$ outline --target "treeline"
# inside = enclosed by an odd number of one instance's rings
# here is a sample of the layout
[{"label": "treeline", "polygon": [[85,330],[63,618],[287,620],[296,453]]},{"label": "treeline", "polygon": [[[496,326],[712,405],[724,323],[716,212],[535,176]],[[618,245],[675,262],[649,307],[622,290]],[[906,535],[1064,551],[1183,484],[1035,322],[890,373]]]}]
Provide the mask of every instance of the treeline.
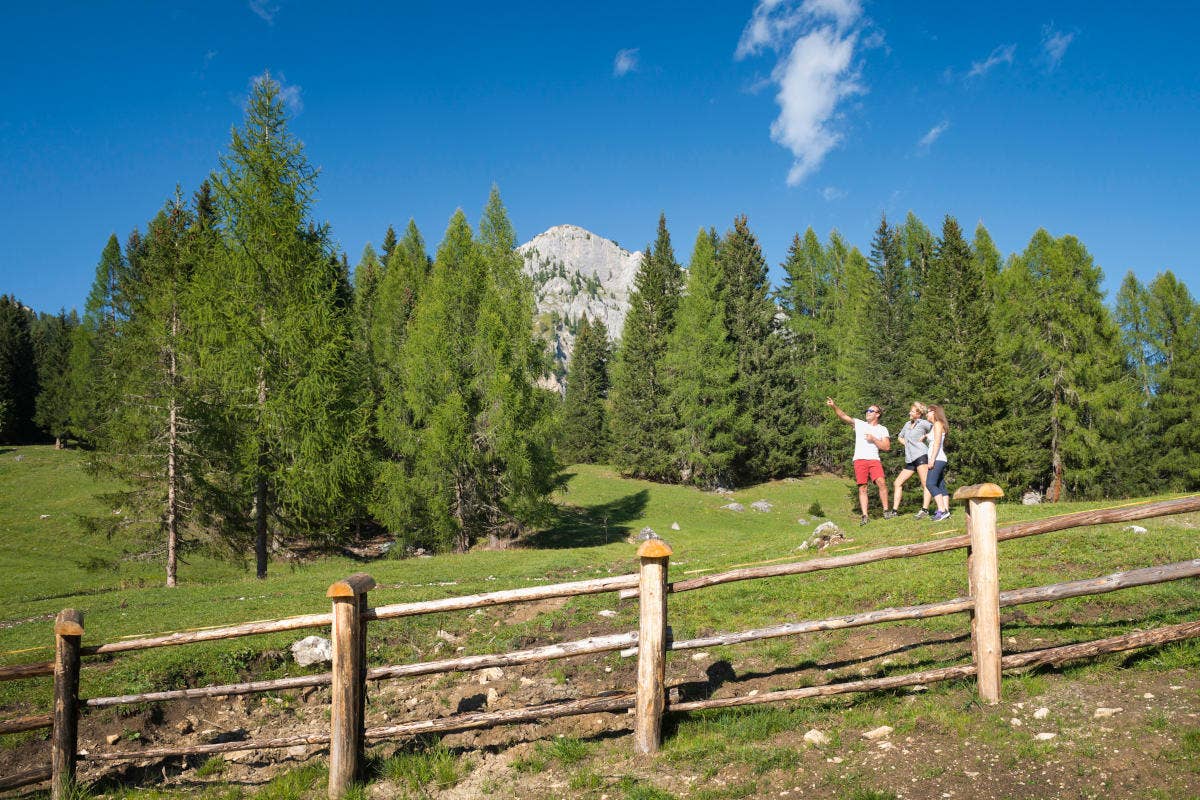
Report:
[{"label": "treeline", "polygon": [[886,425],[897,432],[912,399],[942,403],[949,414],[952,481],[994,481],[1014,495],[1035,488],[1052,499],[1200,488],[1200,438],[1190,412],[1200,399],[1200,311],[1185,287],[1166,271],[1145,287],[1129,274],[1110,310],[1103,301],[1100,270],[1079,240],[1037,232],[1023,252],[1004,260],[981,225],[970,242],[950,216],[936,235],[911,213],[900,225],[883,218],[865,255],[835,232],[824,242],[810,229],[791,242],[778,288],[771,288],[761,247],[744,216],[723,234],[701,229],[683,270],[663,216],[645,253],[617,349],[601,323],[581,319],[564,398],[537,385],[551,368],[544,344],[533,335],[534,299],[505,209],[494,188],[475,229],[456,211],[432,257],[414,222],[399,236],[389,227],[378,253],[368,244],[355,270],[311,214],[316,175],[289,129],[277,83],[260,81],[218,167],[189,199],[178,190],[144,229],[104,246],[82,316],[37,314],[10,297],[0,298],[0,441],[73,440],[87,449],[89,466],[123,488],[107,497],[110,511],[85,524],[163,561],[171,586],[187,549],[205,545],[254,556],[259,577],[265,576],[271,547],[298,541],[332,543],[376,529],[428,548],[464,550],[482,539],[508,537],[545,519],[564,462],[612,463],[625,475],[711,488],[848,467],[852,437],[822,403],[827,394],[852,411],[878,402]]},{"label": "treeline", "polygon": [[601,327],[586,321],[578,336],[564,401],[563,459],[612,463],[625,475],[712,488],[848,467],[853,438],[821,402],[829,394],[850,410],[881,404],[884,424],[898,432],[913,400],[943,404],[950,419],[951,479],[961,484],[996,481],[1014,497],[1033,489],[1053,500],[1200,488],[1200,435],[1190,413],[1200,400],[1200,309],[1183,284],[1166,271],[1144,287],[1130,272],[1110,310],[1103,301],[1101,270],[1078,239],[1037,230],[1025,250],[1004,261],[982,223],[968,242],[955,218],[947,216],[938,235],[911,213],[899,225],[882,218],[866,256],[835,232],[823,243],[811,229],[794,238],[784,263],[782,285],[772,290],[758,242],[743,216],[721,237],[713,230],[700,230],[685,271],[675,257],[664,218],[636,279],[626,324],[615,355]]},{"label": "treeline", "polygon": [[278,85],[266,78],[252,90],[245,119],[209,180],[188,201],[177,191],[145,229],[131,234],[123,248],[115,235],[104,248],[82,318],[36,316],[8,297],[0,304],[6,441],[27,441],[38,432],[88,447],[88,466],[124,488],[106,498],[112,511],[85,523],[165,561],[168,585],[175,585],[180,557],[192,546],[220,546],[237,555],[253,551],[259,578],[266,575],[270,547],[300,541],[333,543],[378,526],[417,546],[463,550],[484,536],[506,536],[543,517],[560,470],[553,451],[557,398],[535,382],[548,371],[548,357],[532,333],[533,297],[505,210],[494,188],[475,232],[461,211],[454,214],[433,259],[413,222],[400,238],[389,228],[380,254],[368,246],[351,282],[347,258],[337,253],[327,228],[310,219],[316,174],[289,129]]}]

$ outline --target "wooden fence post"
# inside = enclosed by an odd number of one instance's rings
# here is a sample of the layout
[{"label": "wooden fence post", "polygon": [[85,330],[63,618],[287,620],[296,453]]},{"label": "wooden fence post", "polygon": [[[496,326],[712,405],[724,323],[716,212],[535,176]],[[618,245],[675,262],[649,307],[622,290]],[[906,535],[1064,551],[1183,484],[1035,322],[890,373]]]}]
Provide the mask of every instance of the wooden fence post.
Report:
[{"label": "wooden fence post", "polygon": [[661,742],[661,725],[665,704],[666,610],[666,588],[668,564],[673,549],[663,540],[655,538],[646,541],[639,547],[638,554],[640,558],[639,589],[640,622],[639,627],[635,729],[635,748],[639,754],[657,753]]},{"label": "wooden fence post", "polygon": [[326,594],[332,601],[332,670],[329,773],[328,796],[333,800],[343,797],[358,778],[364,746],[365,666],[365,642],[366,624],[362,613],[366,606],[366,595],[376,584],[372,577],[364,573],[357,573],[330,586]]},{"label": "wooden fence post", "polygon": [[999,595],[996,500],[1003,497],[1003,491],[995,484],[986,483],[958,488],[953,499],[967,501],[967,526],[971,543],[968,556],[970,596],[975,600],[972,621],[972,653],[977,672],[978,693],[983,702],[993,705],[999,703],[1001,691],[1001,667],[1002,651],[999,615]]},{"label": "wooden fence post", "polygon": [[80,665],[80,644],[83,633],[83,613],[74,609],[65,609],[57,615],[54,627],[56,641],[54,668],[54,704],[51,753],[51,800],[61,800],[68,797],[75,780],[78,745],[79,687]]}]

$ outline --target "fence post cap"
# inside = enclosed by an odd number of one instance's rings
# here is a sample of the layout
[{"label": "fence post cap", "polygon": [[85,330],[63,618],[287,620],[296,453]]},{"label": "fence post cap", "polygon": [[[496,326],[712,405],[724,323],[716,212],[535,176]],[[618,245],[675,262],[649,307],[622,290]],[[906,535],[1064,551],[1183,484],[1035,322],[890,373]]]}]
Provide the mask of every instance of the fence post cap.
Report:
[{"label": "fence post cap", "polygon": [[997,485],[993,483],[982,483],[958,488],[953,497],[954,500],[967,500],[998,499],[1004,496],[1003,490]]},{"label": "fence post cap", "polygon": [[84,632],[83,623],[83,612],[75,609],[65,609],[57,615],[55,620],[54,631],[56,635],[82,636]]},{"label": "fence post cap", "polygon": [[670,546],[665,540],[658,538],[651,538],[642,543],[637,552],[638,556],[644,558],[656,558],[669,557],[673,552]]},{"label": "fence post cap", "polygon": [[353,597],[368,592],[376,586],[375,580],[369,575],[365,573],[356,573],[332,584],[327,591],[327,597],[331,598],[344,597]]}]

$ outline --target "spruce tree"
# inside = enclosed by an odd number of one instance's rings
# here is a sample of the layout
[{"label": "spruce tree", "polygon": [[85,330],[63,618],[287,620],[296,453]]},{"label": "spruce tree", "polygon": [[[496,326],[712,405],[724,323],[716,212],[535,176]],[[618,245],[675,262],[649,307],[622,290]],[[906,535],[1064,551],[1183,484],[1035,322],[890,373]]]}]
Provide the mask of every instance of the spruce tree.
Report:
[{"label": "spruce tree", "polygon": [[387,228],[382,242],[380,260],[385,267],[398,242],[397,236],[394,227],[390,225]]},{"label": "spruce tree", "polygon": [[613,348],[608,339],[607,329],[602,320],[592,323],[586,315],[580,320],[569,367],[562,409],[562,439],[561,452],[563,463],[606,463],[611,443],[608,426],[607,403],[610,383],[609,368]]},{"label": "spruce tree", "polygon": [[712,232],[700,229],[689,265],[686,289],[680,301],[674,330],[670,336],[664,361],[665,379],[669,394],[669,402],[677,416],[674,438],[674,456],[679,479],[706,488],[729,484],[735,459],[738,454],[738,439],[749,425],[749,416],[739,413],[733,379],[736,372],[733,348],[728,338],[720,270],[717,264]]},{"label": "spruce tree", "polygon": [[910,334],[914,322],[913,283],[904,254],[904,245],[901,232],[888,224],[885,214],[881,219],[872,241],[869,261],[878,289],[878,305],[871,312],[874,341],[871,350],[872,366],[867,372],[867,388],[871,401],[884,406],[883,420],[897,421],[915,398],[911,367],[912,349]]},{"label": "spruce tree", "polygon": [[[370,243],[364,247],[362,256],[354,271],[354,317],[355,321],[354,336],[365,359],[369,375],[373,378],[377,373],[372,337],[373,323],[379,286],[382,278],[383,266]],[[373,379],[372,384],[377,394],[378,388]]]},{"label": "spruce tree", "polygon": [[38,379],[31,333],[31,311],[25,307],[12,295],[0,296],[0,413],[0,443],[27,443],[32,441],[35,431],[34,418]]},{"label": "spruce tree", "polygon": [[1200,309],[1193,304],[1192,318],[1177,331],[1175,354],[1164,370],[1151,406],[1153,452],[1157,455],[1154,473],[1158,480],[1154,488],[1160,491],[1164,488],[1181,491],[1195,491],[1200,488],[1200,429],[1196,424],[1196,408],[1200,401]]},{"label": "spruce tree", "polygon": [[735,373],[734,382],[739,412],[747,414],[751,424],[743,428],[738,439],[738,454],[732,469],[738,479],[744,481],[760,479],[770,474],[773,448],[781,446],[777,429],[778,416],[773,405],[773,391],[788,378],[776,370],[787,366],[772,358],[770,338],[774,329],[775,305],[771,298],[766,265],[757,239],[750,229],[745,215],[735,218],[734,225],[721,240],[716,257],[723,284],[728,335],[734,354]]},{"label": "spruce tree", "polygon": [[215,181],[222,255],[198,279],[213,301],[204,326],[206,371],[218,384],[232,416],[227,425],[235,432],[231,461],[254,526],[254,549],[258,577],[266,577],[269,534],[334,539],[344,534],[355,507],[349,502],[365,478],[366,397],[362,359],[352,344],[347,286],[324,227],[312,225],[308,217],[315,192],[315,172],[304,157],[302,145],[290,134],[279,85],[268,77],[255,84],[248,102],[244,127],[235,131]]},{"label": "spruce tree", "polygon": [[39,315],[34,337],[34,348],[38,379],[38,389],[34,421],[41,430],[54,439],[56,450],[63,447],[70,430],[70,397],[69,370],[72,335],[79,322],[77,314],[73,311],[69,314],[61,310],[58,315],[45,314]]},{"label": "spruce tree", "polygon": [[612,457],[614,464],[623,475],[661,480],[673,477],[672,438],[676,418],[671,406],[662,368],[670,335],[674,328],[682,279],[681,269],[675,259],[664,215],[660,215],[657,238],[653,246],[647,246],[630,295],[630,306],[613,368],[610,421],[613,441]]}]

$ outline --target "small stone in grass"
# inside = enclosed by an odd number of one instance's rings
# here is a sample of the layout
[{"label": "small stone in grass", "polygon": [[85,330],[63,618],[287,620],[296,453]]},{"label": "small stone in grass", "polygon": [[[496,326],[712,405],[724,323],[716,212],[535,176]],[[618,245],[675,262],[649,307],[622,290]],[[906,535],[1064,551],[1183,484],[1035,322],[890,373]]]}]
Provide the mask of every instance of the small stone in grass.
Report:
[{"label": "small stone in grass", "polygon": [[881,739],[889,735],[893,732],[893,728],[886,725],[884,725],[870,731],[865,732],[861,734],[862,738],[872,741]]},{"label": "small stone in grass", "polygon": [[1039,741],[1048,741],[1056,737],[1058,733],[1050,732],[1040,732],[1035,735],[1034,738]]},{"label": "small stone in grass", "polygon": [[828,735],[822,731],[815,729],[810,729],[804,736],[804,741],[812,745],[821,746],[828,744],[830,740]]},{"label": "small stone in grass", "polygon": [[598,616],[609,618],[618,616],[618,612],[614,610],[610,609],[603,609],[597,612]]},{"label": "small stone in grass", "polygon": [[1049,709],[1045,707],[1041,707],[1036,710],[1033,714],[1034,719],[1038,719],[1039,720],[1047,718],[1049,714]]},{"label": "small stone in grass", "polygon": [[1119,707],[1114,708],[1104,707],[1100,707],[1095,710],[1092,718],[1108,718],[1124,710]]}]

